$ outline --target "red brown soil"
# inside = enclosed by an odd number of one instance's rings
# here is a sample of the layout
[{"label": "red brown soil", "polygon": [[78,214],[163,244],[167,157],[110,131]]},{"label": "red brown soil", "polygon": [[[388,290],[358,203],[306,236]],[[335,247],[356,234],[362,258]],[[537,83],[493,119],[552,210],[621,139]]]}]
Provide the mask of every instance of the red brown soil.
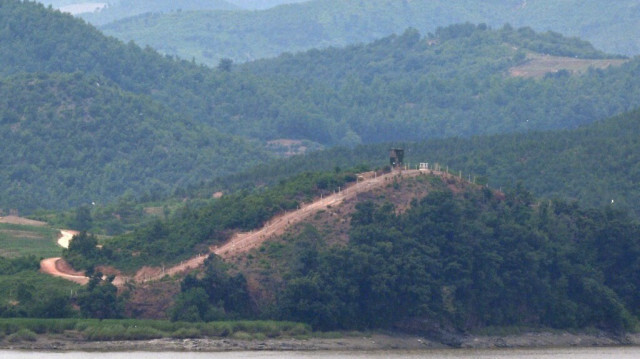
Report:
[{"label": "red brown soil", "polygon": [[134,290],[130,294],[129,301],[127,299],[125,311],[127,316],[143,319],[158,319],[167,317],[166,313],[168,309],[174,302],[176,297],[180,291],[180,283],[175,281],[158,281],[151,283],[145,283],[136,285]]},{"label": "red brown soil", "polygon": [[54,276],[69,280],[82,285],[87,284],[89,280],[84,274],[85,273],[75,271],[66,261],[59,257],[43,259],[40,264],[41,266],[41,272]]}]

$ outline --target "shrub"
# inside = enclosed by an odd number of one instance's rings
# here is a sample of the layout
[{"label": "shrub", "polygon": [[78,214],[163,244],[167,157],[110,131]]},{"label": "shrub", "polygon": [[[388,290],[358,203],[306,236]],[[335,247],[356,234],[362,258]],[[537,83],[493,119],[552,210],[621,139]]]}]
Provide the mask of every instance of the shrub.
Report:
[{"label": "shrub", "polygon": [[33,342],[37,340],[37,334],[32,331],[28,329],[21,329],[16,332],[8,336],[7,340],[12,343],[20,342],[25,341],[29,341]]},{"label": "shrub", "polygon": [[234,330],[233,325],[229,322],[211,322],[203,325],[201,331],[205,336],[214,337],[226,337],[232,334]]},{"label": "shrub", "polygon": [[114,325],[96,326],[90,326],[86,329],[83,332],[87,340],[96,341],[104,341],[119,340],[123,338],[125,331],[125,327],[119,324]]},{"label": "shrub", "polygon": [[171,337],[179,339],[192,338],[198,338],[202,337],[202,334],[200,329],[196,328],[181,328],[171,333]]}]

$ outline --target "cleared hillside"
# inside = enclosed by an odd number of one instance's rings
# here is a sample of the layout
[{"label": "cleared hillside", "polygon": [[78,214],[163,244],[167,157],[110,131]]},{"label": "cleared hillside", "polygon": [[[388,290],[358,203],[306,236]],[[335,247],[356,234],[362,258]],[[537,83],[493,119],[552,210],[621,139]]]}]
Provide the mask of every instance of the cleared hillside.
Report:
[{"label": "cleared hillside", "polygon": [[524,63],[513,67],[508,70],[510,75],[516,77],[530,77],[539,78],[549,74],[555,74],[561,71],[566,71],[575,74],[585,73],[590,69],[605,69],[612,66],[619,66],[627,61],[623,59],[580,59],[573,57],[563,57],[547,55],[543,55],[535,53],[528,54]]}]

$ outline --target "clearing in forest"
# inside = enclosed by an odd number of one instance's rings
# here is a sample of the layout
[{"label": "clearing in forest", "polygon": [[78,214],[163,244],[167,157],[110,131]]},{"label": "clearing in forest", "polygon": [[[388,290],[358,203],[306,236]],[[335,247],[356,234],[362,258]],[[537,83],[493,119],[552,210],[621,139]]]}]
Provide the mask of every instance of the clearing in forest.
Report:
[{"label": "clearing in forest", "polygon": [[526,62],[521,65],[509,69],[510,76],[514,77],[539,78],[549,73],[555,73],[559,71],[564,70],[574,73],[582,73],[586,71],[590,68],[603,69],[612,66],[619,66],[628,61],[625,59],[582,59],[570,57],[563,57],[532,53],[528,53]]}]

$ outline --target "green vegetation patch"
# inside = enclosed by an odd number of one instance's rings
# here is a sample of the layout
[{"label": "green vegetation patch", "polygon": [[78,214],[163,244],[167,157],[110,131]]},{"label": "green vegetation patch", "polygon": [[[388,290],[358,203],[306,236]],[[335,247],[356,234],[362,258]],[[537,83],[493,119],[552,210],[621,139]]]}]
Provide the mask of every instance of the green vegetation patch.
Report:
[{"label": "green vegetation patch", "polygon": [[3,270],[0,281],[0,317],[45,317],[58,318],[76,315],[76,311],[71,306],[70,298],[76,293],[80,286],[72,282],[37,272],[39,266],[38,262],[34,257],[28,269],[21,269],[17,272],[5,272],[7,266],[1,266]]},{"label": "green vegetation patch", "polygon": [[174,322],[159,320],[140,320],[128,319],[116,320],[76,319],[15,319],[0,319],[0,335],[5,335],[16,340],[33,340],[36,334],[59,334],[69,331],[78,333],[87,340],[98,341],[125,340],[144,340],[158,338],[195,338],[208,337],[212,338],[229,337],[249,339],[259,338],[296,337],[309,335],[312,333],[309,325],[298,323],[281,321],[234,321],[199,323]]},{"label": "green vegetation patch", "polygon": [[38,257],[52,257],[61,255],[61,249],[56,243],[59,232],[58,230],[50,227],[24,225],[0,223],[0,256],[12,258],[31,255]]},{"label": "green vegetation patch", "polygon": [[623,212],[610,208],[586,210],[562,201],[535,201],[530,193],[519,187],[504,194],[484,188],[463,191],[447,189],[432,192],[422,199],[412,201],[411,208],[400,214],[392,204],[359,203],[351,219],[350,242],[345,248],[314,246],[312,241],[291,258],[284,290],[278,293],[278,307],[284,318],[308,323],[320,330],[404,327],[416,329],[414,320],[423,321],[426,332],[435,324],[465,331],[491,327],[597,328],[619,333],[638,329],[640,286],[640,226]]}]

